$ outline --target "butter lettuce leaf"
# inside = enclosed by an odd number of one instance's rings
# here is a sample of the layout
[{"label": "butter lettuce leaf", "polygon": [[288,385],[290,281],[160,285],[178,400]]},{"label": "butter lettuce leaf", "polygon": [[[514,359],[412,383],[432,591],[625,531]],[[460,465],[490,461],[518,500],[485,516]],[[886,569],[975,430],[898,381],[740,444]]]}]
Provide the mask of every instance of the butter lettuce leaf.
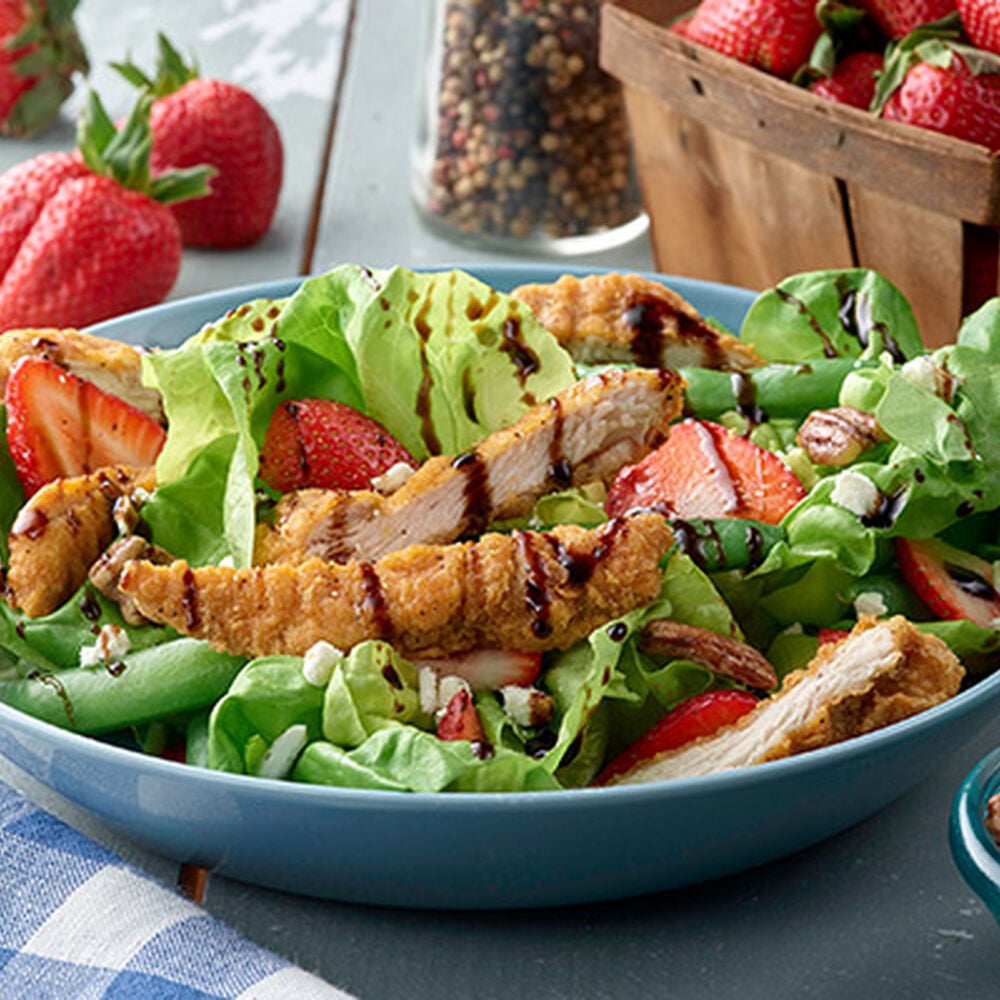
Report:
[{"label": "butter lettuce leaf", "polygon": [[757,297],[745,316],[739,336],[768,361],[794,363],[833,358],[877,358],[884,350],[899,361],[912,358],[925,351],[911,306],[900,290],[876,271],[858,269],[810,271],[790,276]]},{"label": "butter lettuce leaf", "polygon": [[[334,398],[372,416],[420,460],[433,453],[459,454],[575,381],[572,359],[524,305],[460,271],[419,274],[400,267],[381,272],[348,264],[306,281],[286,301],[249,303],[203,329],[181,347],[151,354],[143,359],[145,380],[161,392],[170,430],[156,467],[160,484],[183,484],[160,500],[159,523],[174,519],[178,523],[216,522],[221,511],[224,548],[239,567],[252,561],[259,452],[273,411],[283,399]],[[197,564],[218,559],[216,551],[206,551],[204,536],[178,537],[173,553]],[[199,474],[196,458],[208,452],[221,473],[211,480]]]}]

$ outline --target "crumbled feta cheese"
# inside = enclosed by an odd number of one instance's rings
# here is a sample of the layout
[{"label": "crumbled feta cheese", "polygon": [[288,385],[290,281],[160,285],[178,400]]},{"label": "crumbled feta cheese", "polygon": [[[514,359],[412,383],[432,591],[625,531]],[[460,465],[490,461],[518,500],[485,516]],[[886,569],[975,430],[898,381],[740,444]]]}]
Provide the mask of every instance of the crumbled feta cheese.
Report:
[{"label": "crumbled feta cheese", "polygon": [[297,758],[308,742],[307,726],[303,724],[297,724],[289,727],[276,738],[262,758],[256,771],[259,777],[282,779],[287,776],[291,771]]},{"label": "crumbled feta cheese", "polygon": [[797,636],[805,634],[804,628],[801,622],[794,622],[787,627],[779,634],[789,636]]},{"label": "crumbled feta cheese", "polygon": [[329,682],[335,666],[339,660],[343,658],[343,652],[325,640],[319,640],[308,649],[303,658],[302,673],[307,682],[316,687],[325,687]]},{"label": "crumbled feta cheese", "polygon": [[383,494],[391,494],[400,488],[412,475],[415,470],[410,464],[402,461],[396,463],[380,475],[371,479],[372,488]]},{"label": "crumbled feta cheese", "polygon": [[900,374],[912,384],[949,402],[954,394],[954,379],[948,371],[935,364],[930,355],[921,355],[906,362],[900,369]]},{"label": "crumbled feta cheese", "polygon": [[418,691],[421,710],[428,715],[434,714],[439,709],[438,698],[438,675],[431,667],[421,667],[418,673]]},{"label": "crumbled feta cheese", "polygon": [[131,647],[129,636],[122,627],[114,624],[106,624],[101,627],[94,645],[82,647],[79,655],[81,667],[93,667],[108,663],[114,660],[120,660],[128,653]]},{"label": "crumbled feta cheese", "polygon": [[858,594],[854,601],[854,607],[856,612],[859,616],[864,615],[885,616],[888,612],[888,608],[885,602],[883,595],[875,591],[867,592],[868,591]]},{"label": "crumbled feta cheese", "polygon": [[218,567],[223,568],[235,568],[235,561],[231,554],[221,558],[217,564]]},{"label": "crumbled feta cheese", "polygon": [[880,497],[880,492],[873,482],[861,473],[851,470],[845,470],[837,475],[831,497],[832,502],[849,510],[859,516],[871,514],[877,507]]},{"label": "crumbled feta cheese", "polygon": [[554,707],[551,697],[535,688],[516,685],[506,685],[499,689],[504,711],[515,724],[526,727],[542,725],[551,719]]}]

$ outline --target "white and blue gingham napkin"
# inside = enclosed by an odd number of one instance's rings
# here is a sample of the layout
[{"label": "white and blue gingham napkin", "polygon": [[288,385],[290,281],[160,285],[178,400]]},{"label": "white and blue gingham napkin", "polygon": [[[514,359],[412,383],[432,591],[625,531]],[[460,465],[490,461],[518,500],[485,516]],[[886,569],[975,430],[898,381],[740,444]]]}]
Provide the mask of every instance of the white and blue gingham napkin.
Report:
[{"label": "white and blue gingham napkin", "polygon": [[60,998],[196,1000],[273,1000],[342,1000],[348,995],[248,940],[173,890],[167,888],[0,782],[0,995],[4,1000]]}]

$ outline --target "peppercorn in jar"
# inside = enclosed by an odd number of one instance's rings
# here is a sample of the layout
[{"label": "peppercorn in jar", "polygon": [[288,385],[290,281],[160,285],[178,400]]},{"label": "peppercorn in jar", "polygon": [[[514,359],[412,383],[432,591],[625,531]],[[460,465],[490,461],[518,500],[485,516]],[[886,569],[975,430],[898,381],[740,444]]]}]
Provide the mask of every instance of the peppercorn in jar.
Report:
[{"label": "peppercorn in jar", "polygon": [[568,252],[595,250],[617,245],[642,233],[646,225],[635,179],[620,85],[597,66],[600,3],[553,0],[436,0],[426,98],[415,152],[414,195],[426,218],[444,233],[484,244],[523,245]]}]

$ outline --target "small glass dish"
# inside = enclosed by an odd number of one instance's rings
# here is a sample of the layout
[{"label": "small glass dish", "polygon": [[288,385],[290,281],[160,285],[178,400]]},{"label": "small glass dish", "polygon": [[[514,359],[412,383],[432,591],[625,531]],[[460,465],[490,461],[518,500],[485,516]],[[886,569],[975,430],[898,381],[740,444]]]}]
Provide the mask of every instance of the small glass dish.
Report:
[{"label": "small glass dish", "polygon": [[1000,923],[1000,845],[987,823],[990,800],[1000,795],[1000,746],[980,759],[968,773],[953,800],[949,828],[949,838],[952,855],[961,874],[970,887],[984,902]]}]

